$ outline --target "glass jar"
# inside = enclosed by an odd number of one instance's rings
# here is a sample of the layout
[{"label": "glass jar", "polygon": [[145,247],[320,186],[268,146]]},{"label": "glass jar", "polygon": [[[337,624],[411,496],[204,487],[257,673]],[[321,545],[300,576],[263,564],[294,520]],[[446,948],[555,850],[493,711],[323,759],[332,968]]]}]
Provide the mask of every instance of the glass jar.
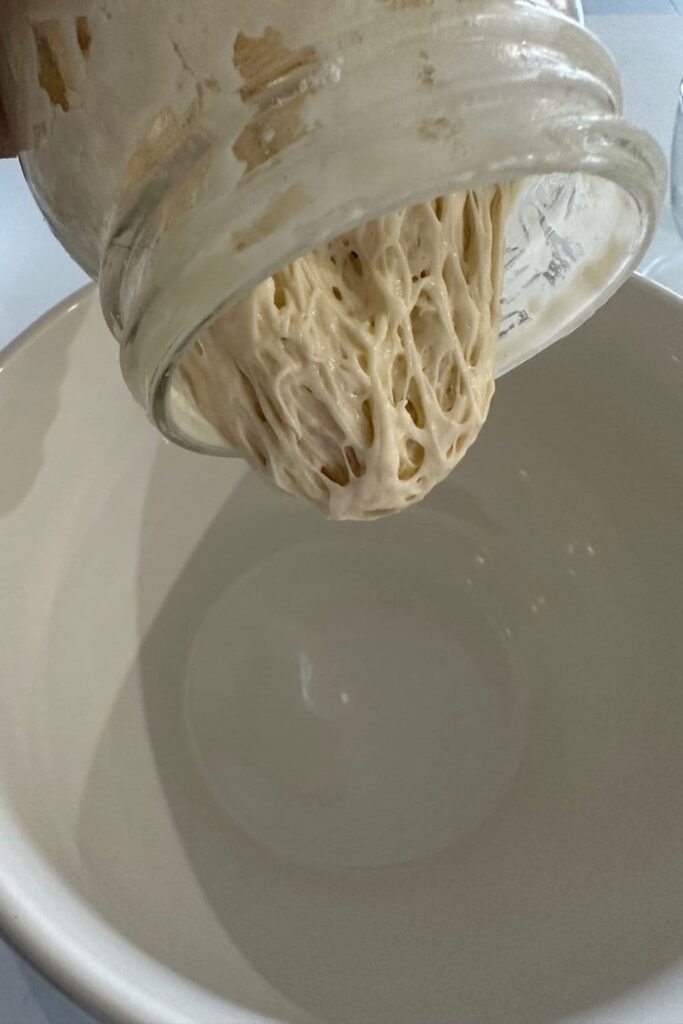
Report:
[{"label": "glass jar", "polygon": [[671,202],[674,221],[683,240],[683,80],[678,93],[671,161],[672,169],[671,196]]},{"label": "glass jar", "polygon": [[503,312],[497,372],[505,372],[578,326],[619,286],[639,261],[653,233],[665,183],[665,162],[652,139],[623,120],[618,73],[600,44],[582,25],[579,0],[358,0],[279,3],[275,0],[111,0],[47,3],[43,0],[10,0],[5,17],[4,94],[28,183],[56,235],[81,266],[98,279],[103,313],[120,346],[122,372],[131,391],[167,438],[191,448],[225,454],[218,435],[181,399],[175,376],[180,355],[212,318],[281,266],[372,217],[444,194],[514,179],[524,179],[507,228]]}]

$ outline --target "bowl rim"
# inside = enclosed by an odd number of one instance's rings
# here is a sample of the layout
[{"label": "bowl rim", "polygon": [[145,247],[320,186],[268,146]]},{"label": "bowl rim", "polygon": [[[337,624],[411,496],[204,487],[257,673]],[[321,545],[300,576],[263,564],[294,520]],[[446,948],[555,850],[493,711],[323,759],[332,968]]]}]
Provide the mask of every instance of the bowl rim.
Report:
[{"label": "bowl rim", "polygon": [[[193,989],[196,994],[233,1013],[231,1024],[278,1024],[283,1021],[250,1010],[203,989],[146,954],[87,905],[52,867],[32,841],[29,834],[22,841],[24,852],[35,863],[38,884],[34,893],[17,882],[12,871],[0,860],[0,937],[19,959],[33,968],[79,1009],[94,1016],[98,1021],[114,1024],[156,1024],[170,1008],[171,1000],[159,996],[153,980],[173,979],[188,997]],[[49,342],[51,333],[62,324],[78,309],[88,309],[97,299],[97,283],[89,282],[50,308],[0,350],[0,373],[35,346]],[[82,939],[61,929],[58,915],[43,907],[40,896],[45,887],[43,875],[62,909],[77,908],[91,919],[90,929],[97,930],[97,952],[88,951],[85,932]],[[137,958],[141,969],[149,972],[150,986],[147,992],[116,969],[102,956],[102,940],[111,936],[126,954]],[[186,1005],[178,1011],[177,1024],[196,1024]],[[24,831],[15,823],[16,832]],[[101,330],[108,330],[103,320]]]},{"label": "bowl rim", "polygon": [[[158,998],[155,991],[143,993],[136,984],[121,976],[102,957],[101,951],[88,953],[84,945],[80,947],[61,927],[49,910],[44,908],[37,897],[19,886],[0,862],[0,935],[22,960],[30,964],[78,1006],[102,1019],[133,1024],[150,1024],[149,1010],[154,1006],[160,1011],[168,1010],[169,1003]],[[37,344],[73,311],[93,301],[97,287],[90,282],[51,308],[0,351],[0,370],[5,368],[31,346]],[[53,869],[34,845],[32,851],[54,892],[93,917],[100,929],[114,937],[141,962],[143,958],[169,978],[173,977],[188,994],[192,990],[228,1007],[228,1002],[221,997],[193,985],[189,979],[172,971],[145,954],[91,910]],[[683,296],[637,272],[625,285],[646,297],[662,302],[683,317]],[[282,1024],[282,1022],[234,1003],[234,1024]],[[190,1021],[181,1009],[178,1022]]]},{"label": "bowl rim", "polygon": [[31,344],[37,343],[43,333],[55,326],[78,307],[94,299],[98,286],[93,282],[88,282],[48,309],[5,345],[0,347],[0,371],[8,366],[17,356],[21,352]]}]

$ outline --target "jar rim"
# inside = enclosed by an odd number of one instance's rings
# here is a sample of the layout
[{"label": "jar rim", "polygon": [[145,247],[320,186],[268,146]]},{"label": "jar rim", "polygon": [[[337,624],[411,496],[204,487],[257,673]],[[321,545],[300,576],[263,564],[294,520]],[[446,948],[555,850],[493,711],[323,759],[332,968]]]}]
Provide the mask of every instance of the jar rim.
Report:
[{"label": "jar rim", "polygon": [[[158,213],[174,197],[162,170],[151,188],[159,187],[159,205],[150,211],[149,197],[119,222],[105,254],[100,278],[103,308],[121,345],[121,365],[127,385],[162,432],[175,443],[202,451],[219,451],[216,446],[179,428],[170,405],[172,375],[180,355],[209,322],[279,268],[367,220],[441,195],[539,175],[578,174],[609,182],[631,199],[635,213],[629,251],[615,252],[590,294],[579,305],[564,304],[564,314],[546,319],[543,337],[529,336],[525,351],[508,360],[506,370],[578,326],[619,286],[637,264],[653,233],[667,178],[664,158],[652,138],[622,120],[620,82],[610,58],[591,34],[571,20],[524,0],[513,8],[495,0],[479,18],[451,15],[438,25],[418,16],[402,25],[401,48],[443,70],[450,59],[451,77],[414,98],[414,84],[384,81],[366,53],[347,54],[343,73],[317,82],[311,102],[313,126],[298,142],[242,177],[236,187],[221,188],[233,166],[231,138],[185,152],[185,173],[175,175],[175,187],[182,189],[200,160],[205,162],[205,192],[171,226]],[[337,128],[342,110],[345,115],[343,135]]]}]

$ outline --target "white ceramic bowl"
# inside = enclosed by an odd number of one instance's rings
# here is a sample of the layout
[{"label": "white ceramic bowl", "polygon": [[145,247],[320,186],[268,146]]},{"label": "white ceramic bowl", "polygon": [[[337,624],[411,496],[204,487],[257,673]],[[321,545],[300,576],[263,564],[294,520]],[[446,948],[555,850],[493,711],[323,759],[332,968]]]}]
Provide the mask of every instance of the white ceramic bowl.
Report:
[{"label": "white ceramic bowl", "polygon": [[331,525],[255,480],[240,463],[193,456],[162,443],[129,399],[90,290],[48,316],[7,353],[0,377],[0,650],[0,916],[7,933],[38,965],[83,1003],[115,1021],[151,1024],[237,1024],[242,1021],[345,1024],[545,1024],[567,1019],[645,1024],[683,1018],[683,459],[683,304],[667,293],[635,280],[581,332],[503,379],[485,433],[462,467],[422,507],[376,525]]}]

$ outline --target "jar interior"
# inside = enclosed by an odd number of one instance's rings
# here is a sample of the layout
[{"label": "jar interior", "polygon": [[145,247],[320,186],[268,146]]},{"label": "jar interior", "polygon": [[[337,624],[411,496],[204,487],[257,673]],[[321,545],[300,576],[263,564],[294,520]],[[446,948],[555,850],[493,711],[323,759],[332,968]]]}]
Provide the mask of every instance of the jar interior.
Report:
[{"label": "jar interior", "polygon": [[[525,178],[520,184],[506,223],[504,271],[499,342],[495,373],[498,378],[579,326],[612,294],[632,268],[633,256],[641,241],[644,217],[633,197],[621,187],[601,177],[582,173],[554,173]],[[183,355],[182,351],[170,371],[164,397],[164,430],[171,439],[185,447],[219,455],[234,454],[225,440],[202,414],[182,380]],[[220,307],[194,336],[189,344],[201,344],[202,331],[226,310]]]}]

